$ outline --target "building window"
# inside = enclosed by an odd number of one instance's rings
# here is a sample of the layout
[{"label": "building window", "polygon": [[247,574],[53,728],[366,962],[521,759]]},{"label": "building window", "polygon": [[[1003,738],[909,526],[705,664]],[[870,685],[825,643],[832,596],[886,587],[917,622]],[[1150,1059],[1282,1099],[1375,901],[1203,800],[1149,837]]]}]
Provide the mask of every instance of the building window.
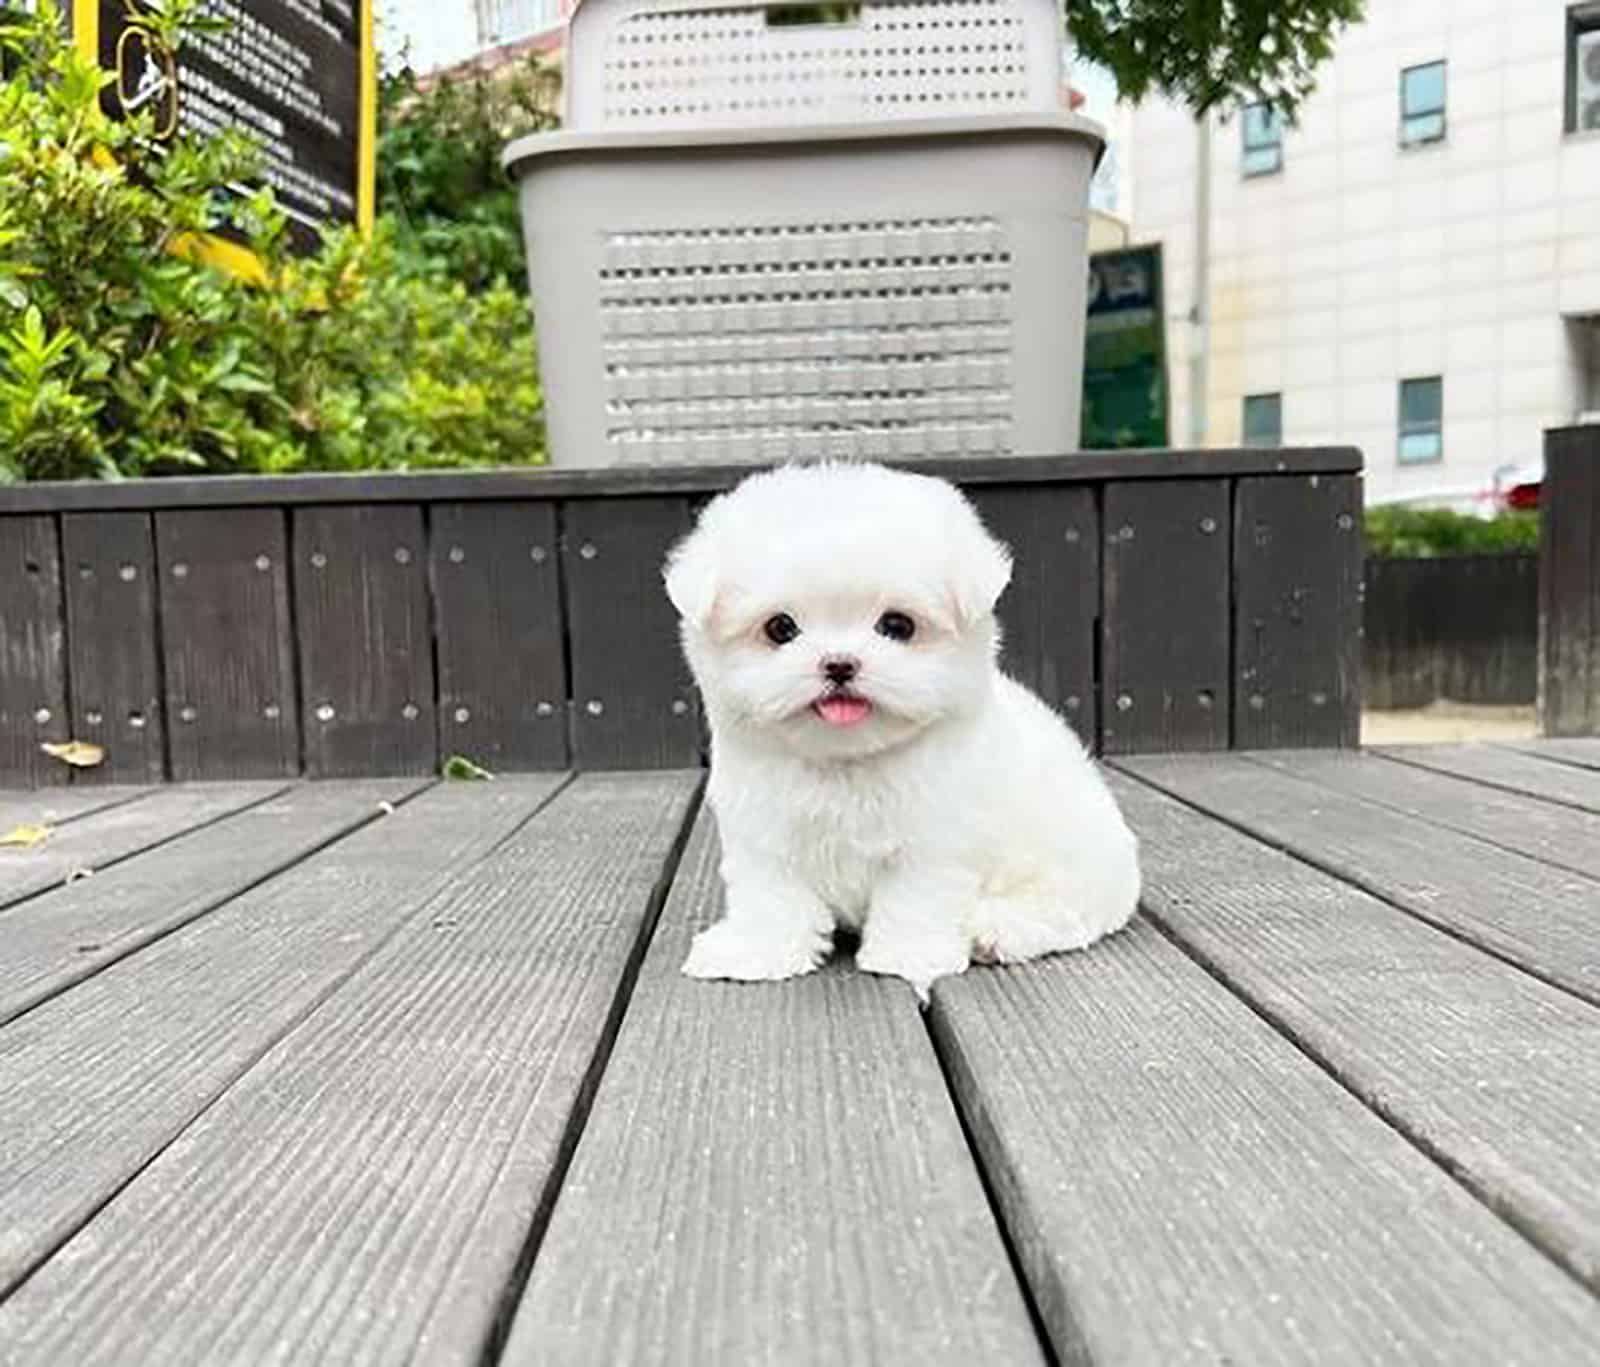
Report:
[{"label": "building window", "polygon": [[1438,61],[1405,69],[1401,74],[1400,89],[1400,145],[1410,146],[1443,140],[1446,128],[1446,62]]},{"label": "building window", "polygon": [[1279,392],[1246,396],[1243,400],[1242,441],[1246,447],[1276,447],[1282,444],[1282,397]]},{"label": "building window", "polygon": [[1566,128],[1568,132],[1600,131],[1600,3],[1588,3],[1570,8],[1567,13],[1567,99]]},{"label": "building window", "polygon": [[1398,458],[1401,464],[1426,463],[1442,460],[1442,380],[1439,376],[1401,380],[1399,388],[1399,435]]},{"label": "building window", "polygon": [[1255,104],[1245,107],[1242,118],[1243,138],[1242,172],[1247,177],[1269,174],[1280,171],[1283,163],[1282,148],[1282,121],[1274,110],[1267,104]]}]

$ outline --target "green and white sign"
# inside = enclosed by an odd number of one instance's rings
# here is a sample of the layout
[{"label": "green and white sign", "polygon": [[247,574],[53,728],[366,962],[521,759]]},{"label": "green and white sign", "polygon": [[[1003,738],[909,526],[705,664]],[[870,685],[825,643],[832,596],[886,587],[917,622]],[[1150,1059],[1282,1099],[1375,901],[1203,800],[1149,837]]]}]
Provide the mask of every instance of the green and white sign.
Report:
[{"label": "green and white sign", "polygon": [[1169,446],[1168,387],[1161,253],[1159,244],[1096,254],[1090,258],[1083,394],[1082,445],[1086,450]]}]

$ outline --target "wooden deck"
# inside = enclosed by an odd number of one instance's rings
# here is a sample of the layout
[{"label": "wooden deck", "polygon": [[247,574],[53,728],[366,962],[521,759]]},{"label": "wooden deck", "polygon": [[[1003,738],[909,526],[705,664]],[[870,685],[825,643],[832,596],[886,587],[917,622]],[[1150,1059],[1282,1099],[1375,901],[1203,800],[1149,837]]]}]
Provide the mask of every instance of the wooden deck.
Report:
[{"label": "wooden deck", "polygon": [[1517,747],[1143,758],[1117,761],[1114,784],[1145,844],[1147,910],[1132,929],[1088,953],[942,983],[924,1014],[908,988],[837,966],[804,981],[751,987],[689,981],[677,972],[690,935],[717,912],[715,832],[698,809],[700,773],[584,774],[444,785],[411,779],[0,794],[0,830],[50,817],[48,842],[0,852],[0,1363],[670,1363],[1593,1364],[1600,1355],[1600,740]]}]

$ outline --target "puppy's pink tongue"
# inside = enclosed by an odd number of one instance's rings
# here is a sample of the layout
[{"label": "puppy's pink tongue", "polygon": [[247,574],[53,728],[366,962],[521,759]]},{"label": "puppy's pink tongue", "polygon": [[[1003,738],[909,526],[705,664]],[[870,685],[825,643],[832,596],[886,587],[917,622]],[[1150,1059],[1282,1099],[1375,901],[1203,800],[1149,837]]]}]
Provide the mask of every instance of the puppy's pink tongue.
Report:
[{"label": "puppy's pink tongue", "polygon": [[871,705],[866,699],[848,696],[830,696],[818,700],[814,705],[814,709],[822,719],[830,725],[838,727],[847,727],[857,724],[866,719],[871,710]]}]

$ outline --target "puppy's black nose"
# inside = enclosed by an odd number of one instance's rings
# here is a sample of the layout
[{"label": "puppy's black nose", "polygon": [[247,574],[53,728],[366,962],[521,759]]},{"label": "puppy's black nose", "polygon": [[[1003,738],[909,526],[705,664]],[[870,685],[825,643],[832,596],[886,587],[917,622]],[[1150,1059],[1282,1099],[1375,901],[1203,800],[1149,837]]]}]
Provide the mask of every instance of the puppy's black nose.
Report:
[{"label": "puppy's black nose", "polygon": [[853,658],[841,656],[825,657],[822,663],[822,671],[831,684],[842,686],[850,683],[859,673],[859,662]]}]

